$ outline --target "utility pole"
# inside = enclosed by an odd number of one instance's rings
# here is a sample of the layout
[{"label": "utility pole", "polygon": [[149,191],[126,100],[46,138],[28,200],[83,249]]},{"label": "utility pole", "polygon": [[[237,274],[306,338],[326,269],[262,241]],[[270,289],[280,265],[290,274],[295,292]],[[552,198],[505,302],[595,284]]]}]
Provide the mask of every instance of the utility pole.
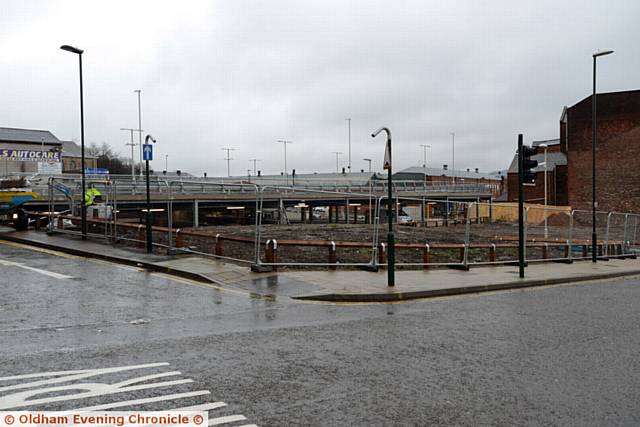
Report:
[{"label": "utility pole", "polygon": [[249,162],[253,162],[253,168],[254,176],[257,175],[257,162],[262,161],[259,159],[250,159]]},{"label": "utility pole", "polygon": [[336,173],[339,174],[339,159],[338,161],[339,155],[344,154],[341,152],[331,152],[336,155]]},{"label": "utility pole", "polygon": [[227,147],[220,149],[227,152],[227,156],[224,160],[228,161],[227,162],[227,165],[228,177],[231,177],[230,170],[230,161],[233,160],[230,156],[230,152],[232,151],[236,151],[236,149]]},{"label": "utility pole", "polygon": [[348,121],[348,172],[351,173],[351,118],[347,118],[344,120]]},{"label": "utility pole", "polygon": [[131,146],[131,170],[132,180],[136,181],[135,180],[135,167],[134,152],[134,148],[137,144],[134,142],[134,138],[133,134],[138,131],[138,129],[130,128],[120,128],[120,130],[126,131],[130,131],[131,138],[131,142],[127,144],[124,145],[129,146]]},{"label": "utility pole", "polygon": [[139,126],[137,130],[135,131],[139,132],[140,159],[140,175],[142,178],[143,174],[142,166],[143,158],[143,153],[142,132],[143,132],[141,126],[141,91],[142,90],[138,89],[133,92],[137,93],[138,99],[138,122]]},{"label": "utility pole", "polygon": [[284,172],[286,179],[286,183],[288,186],[288,181],[287,162],[287,148],[286,150],[287,144],[292,144],[292,141],[284,140],[278,140],[277,143],[282,143],[284,146]]},{"label": "utility pole", "polygon": [[419,146],[423,147],[423,168],[426,168],[426,160],[427,154],[426,156],[427,150],[427,148],[431,148],[431,146],[426,144],[420,144]]}]

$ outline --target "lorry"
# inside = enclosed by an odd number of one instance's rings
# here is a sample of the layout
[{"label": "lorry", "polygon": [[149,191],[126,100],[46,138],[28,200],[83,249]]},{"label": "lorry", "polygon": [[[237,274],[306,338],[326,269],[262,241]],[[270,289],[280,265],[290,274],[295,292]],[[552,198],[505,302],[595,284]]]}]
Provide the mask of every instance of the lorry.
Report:
[{"label": "lorry", "polygon": [[29,181],[23,177],[14,178],[9,177],[5,178],[0,178],[0,224],[8,224],[12,226],[17,230],[25,230],[28,228],[29,220],[27,212],[22,207],[23,204],[37,197],[39,195],[31,190]]}]

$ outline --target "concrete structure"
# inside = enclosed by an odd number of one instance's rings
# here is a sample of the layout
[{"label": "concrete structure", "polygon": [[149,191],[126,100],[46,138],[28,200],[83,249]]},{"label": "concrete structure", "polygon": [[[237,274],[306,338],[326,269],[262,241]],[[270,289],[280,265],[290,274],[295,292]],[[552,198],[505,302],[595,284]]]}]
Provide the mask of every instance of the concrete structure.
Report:
[{"label": "concrete structure", "polygon": [[[597,199],[600,210],[626,212],[640,212],[640,142],[640,89],[622,92],[602,93],[597,95]],[[572,207],[580,209],[591,209],[592,190],[591,185],[592,95],[571,106],[564,109],[560,123],[561,144],[567,153],[568,169],[568,202]]]},{"label": "concrete structure", "polygon": [[[543,144],[547,144],[547,160],[548,164],[546,168],[547,174],[547,205],[553,205],[564,206],[568,204],[567,187],[567,159],[560,139],[533,141],[531,146],[538,147]],[[539,166],[534,170],[536,173],[536,179],[535,184],[524,187],[524,198],[526,203],[544,203],[545,196],[544,191],[544,176],[545,172],[544,159],[544,151],[541,147],[538,154],[531,158],[539,162]],[[507,187],[508,196],[506,201],[517,201],[518,197],[518,176],[517,153],[513,159],[508,170]]]},{"label": "concrete structure", "polygon": [[[73,141],[62,141],[62,173],[81,173],[81,147]],[[88,154],[85,146],[85,168],[97,168],[97,158]]]},{"label": "concrete structure", "polygon": [[61,160],[62,142],[49,131],[40,130],[0,127],[0,175],[7,175],[19,173],[33,174],[40,173],[62,173]]},{"label": "concrete structure", "polygon": [[423,181],[432,184],[453,184],[454,180],[457,185],[472,184],[479,184],[488,185],[496,197],[503,192],[504,182],[504,177],[501,172],[481,173],[477,168],[473,171],[467,169],[466,171],[460,170],[449,170],[446,164],[442,169],[423,167],[412,167],[404,169],[393,174],[392,179],[396,181]]}]

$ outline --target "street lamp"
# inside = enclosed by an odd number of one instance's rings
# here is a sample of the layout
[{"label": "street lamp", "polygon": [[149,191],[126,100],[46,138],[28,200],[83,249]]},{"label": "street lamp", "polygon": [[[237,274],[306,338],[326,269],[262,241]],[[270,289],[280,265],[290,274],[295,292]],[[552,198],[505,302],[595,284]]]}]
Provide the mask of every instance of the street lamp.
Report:
[{"label": "street lamp", "polygon": [[427,148],[431,148],[431,146],[426,144],[420,144],[419,146],[423,147],[423,168],[426,168],[426,156]]},{"label": "street lamp", "polygon": [[344,120],[348,121],[348,172],[351,173],[351,118],[347,118]]},{"label": "street lamp", "polygon": [[393,205],[392,182],[392,170],[391,153],[392,155],[391,145],[392,139],[391,132],[387,127],[382,127],[371,134],[372,138],[375,138],[380,132],[385,131],[387,135],[387,139],[385,153],[385,163],[384,168],[388,170],[388,201],[387,206],[388,226],[387,245],[388,243],[387,260],[388,282],[389,287],[395,286],[395,274],[394,270],[395,264],[394,260],[395,256],[395,244],[393,230]]},{"label": "street lamp", "polygon": [[593,59],[593,85],[592,108],[592,262],[597,262],[597,244],[596,221],[596,211],[597,207],[596,194],[596,151],[597,129],[597,124],[596,105],[597,101],[596,90],[596,60],[598,57],[608,55],[614,52],[613,50],[604,50],[596,52],[592,55]]},{"label": "street lamp", "polygon": [[167,174],[169,173],[168,168],[168,154],[165,154],[165,170]]},{"label": "street lamp", "polygon": [[82,183],[81,204],[81,231],[83,240],[87,239],[87,228],[86,213],[85,194],[86,190],[85,179],[85,153],[84,130],[83,86],[82,67],[82,55],[84,51],[81,49],[67,45],[63,45],[59,48],[61,49],[78,55],[79,61],[80,100],[80,110],[81,132],[81,179]]},{"label": "street lamp", "polygon": [[547,158],[548,144],[541,144],[537,147],[544,149],[544,207],[544,237],[547,238],[548,236],[547,206],[548,202],[547,198],[548,196],[547,183],[547,179],[548,167]]},{"label": "street lamp", "polygon": [[284,172],[286,179],[286,183],[288,186],[288,181],[287,162],[287,148],[286,150],[287,144],[292,144],[292,141],[284,140],[278,140],[277,143],[282,143],[284,146]]},{"label": "street lamp", "polygon": [[344,154],[341,152],[331,152],[336,155],[336,173],[339,174],[339,159],[338,161],[339,155]]},{"label": "street lamp", "polygon": [[371,169],[371,165],[372,159],[368,158],[364,158],[361,160],[367,161],[368,163],[368,170],[370,174],[372,170]]},{"label": "street lamp", "polygon": [[257,162],[262,161],[259,159],[250,159],[249,162],[253,162],[253,166],[254,176],[257,175]]},{"label": "street lamp", "polygon": [[451,132],[450,134],[452,137],[452,181],[454,186],[455,184],[455,132]]},{"label": "street lamp", "polygon": [[[136,92],[138,96],[138,118],[139,126],[137,130],[137,131],[139,135],[140,155],[140,164],[142,167],[143,155],[142,138],[142,134],[143,130],[141,128],[141,90],[138,89],[133,91]],[[142,168],[141,166],[140,174],[141,178],[143,173]]]}]

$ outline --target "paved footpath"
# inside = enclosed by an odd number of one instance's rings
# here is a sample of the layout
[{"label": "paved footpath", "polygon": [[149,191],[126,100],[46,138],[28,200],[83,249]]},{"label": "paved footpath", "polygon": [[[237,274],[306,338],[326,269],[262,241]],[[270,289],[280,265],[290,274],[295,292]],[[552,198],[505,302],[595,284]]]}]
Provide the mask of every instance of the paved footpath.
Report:
[{"label": "paved footpath", "polygon": [[117,248],[94,241],[85,241],[64,235],[51,235],[33,231],[13,232],[3,229],[0,233],[0,239],[38,246],[82,256],[98,258],[130,265],[134,265],[191,279],[240,289],[271,298],[286,297],[311,300],[341,302],[385,302],[536,286],[540,286],[591,280],[640,275],[640,262],[636,259],[613,259],[596,263],[581,260],[572,264],[551,263],[532,263],[527,267],[525,279],[518,278],[518,268],[514,266],[477,267],[467,271],[448,269],[434,269],[427,271],[401,270],[396,272],[396,286],[392,288],[386,286],[387,271],[383,270],[376,273],[357,270],[323,270],[317,271],[287,270],[276,273],[252,273],[248,266],[237,265],[208,258],[185,255],[174,256],[150,255],[132,248]]}]

